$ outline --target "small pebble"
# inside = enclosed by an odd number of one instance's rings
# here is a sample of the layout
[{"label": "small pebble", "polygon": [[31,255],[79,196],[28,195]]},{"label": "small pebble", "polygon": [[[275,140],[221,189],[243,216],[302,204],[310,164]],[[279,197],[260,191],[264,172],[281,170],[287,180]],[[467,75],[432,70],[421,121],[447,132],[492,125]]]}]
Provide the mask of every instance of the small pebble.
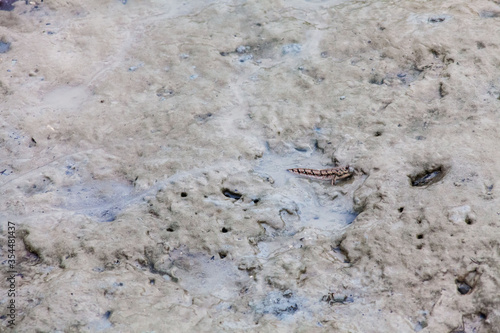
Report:
[{"label": "small pebble", "polygon": [[340,100],[344,100],[346,97],[345,96],[341,96],[340,99]]}]

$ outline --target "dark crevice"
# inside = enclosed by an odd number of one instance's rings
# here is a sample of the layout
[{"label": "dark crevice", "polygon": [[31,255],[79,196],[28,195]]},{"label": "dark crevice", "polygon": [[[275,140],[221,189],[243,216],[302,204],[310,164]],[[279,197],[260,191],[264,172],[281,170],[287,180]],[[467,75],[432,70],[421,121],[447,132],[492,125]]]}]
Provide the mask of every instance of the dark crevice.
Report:
[{"label": "dark crevice", "polygon": [[226,188],[223,188],[222,191],[223,195],[229,198],[239,200],[242,196],[242,194],[236,193],[238,191],[236,190],[233,191]]},{"label": "dark crevice", "polygon": [[421,187],[430,185],[435,183],[442,179],[445,175],[446,173],[443,166],[439,166],[439,167],[428,170],[425,170],[425,171],[412,176],[412,175],[409,176],[411,180],[411,185],[415,187]]}]

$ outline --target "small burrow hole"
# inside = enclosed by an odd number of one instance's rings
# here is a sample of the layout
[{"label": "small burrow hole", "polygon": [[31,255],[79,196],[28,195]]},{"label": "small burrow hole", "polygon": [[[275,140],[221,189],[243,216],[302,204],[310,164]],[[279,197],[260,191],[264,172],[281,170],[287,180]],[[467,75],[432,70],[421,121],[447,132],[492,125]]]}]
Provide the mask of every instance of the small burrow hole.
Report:
[{"label": "small burrow hole", "polygon": [[225,251],[221,251],[218,253],[220,258],[223,259],[227,256],[227,252]]},{"label": "small burrow hole", "polygon": [[375,137],[378,137],[382,135],[384,133],[381,131],[376,131],[374,134]]},{"label": "small burrow hole", "polygon": [[225,227],[224,226],[221,230],[222,233],[226,233],[229,232],[229,229]]},{"label": "small burrow hole", "polygon": [[237,193],[237,190],[235,190],[233,191],[226,188],[223,188],[222,191],[223,195],[229,198],[239,200],[242,196],[241,194]]},{"label": "small burrow hole", "polygon": [[404,211],[404,207],[401,207],[397,210],[401,213]]},{"label": "small burrow hole", "polygon": [[422,249],[424,245],[422,244],[420,244],[415,247],[419,250],[421,250]]},{"label": "small burrow hole", "polygon": [[439,166],[439,167],[424,171],[420,173],[414,175],[410,175],[409,177],[411,181],[411,185],[417,187],[427,186],[435,183],[441,180],[445,176],[446,172],[445,168],[443,166]]},{"label": "small burrow hole", "polygon": [[181,192],[181,197],[187,197],[188,196],[186,192]]},{"label": "small burrow hole", "polygon": [[465,295],[469,293],[472,289],[472,288],[469,284],[464,281],[460,280],[456,280],[455,282],[457,286],[457,290],[461,295]]},{"label": "small burrow hole", "polygon": [[423,239],[424,237],[424,235],[423,234],[419,234],[415,237],[417,237],[417,239]]}]

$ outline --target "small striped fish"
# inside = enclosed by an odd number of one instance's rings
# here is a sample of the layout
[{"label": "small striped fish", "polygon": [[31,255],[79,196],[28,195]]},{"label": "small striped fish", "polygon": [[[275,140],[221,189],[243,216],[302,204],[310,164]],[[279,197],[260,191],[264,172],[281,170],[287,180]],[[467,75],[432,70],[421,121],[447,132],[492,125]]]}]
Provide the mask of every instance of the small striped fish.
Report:
[{"label": "small striped fish", "polygon": [[353,168],[348,165],[347,166],[328,169],[323,169],[319,170],[313,169],[298,168],[288,169],[287,171],[295,174],[309,177],[317,179],[327,180],[331,180],[333,186],[337,180],[344,179],[352,176],[354,172],[354,168]]}]

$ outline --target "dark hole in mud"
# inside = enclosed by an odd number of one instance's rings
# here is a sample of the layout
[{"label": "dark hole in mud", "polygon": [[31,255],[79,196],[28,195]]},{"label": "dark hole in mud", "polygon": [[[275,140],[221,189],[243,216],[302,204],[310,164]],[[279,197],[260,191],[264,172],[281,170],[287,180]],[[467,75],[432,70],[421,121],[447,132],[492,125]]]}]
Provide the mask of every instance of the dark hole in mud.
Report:
[{"label": "dark hole in mud", "polygon": [[253,199],[253,203],[256,204],[261,201],[259,200],[261,199]]},{"label": "dark hole in mud", "polygon": [[423,234],[418,234],[417,237],[417,239],[423,239],[424,238]]},{"label": "dark hole in mud", "polygon": [[112,313],[113,312],[109,310],[105,312],[103,316],[103,318],[108,319],[111,317]]},{"label": "dark hole in mud", "polygon": [[186,192],[182,192],[181,195],[181,197],[187,197],[188,196]]},{"label": "dark hole in mud", "polygon": [[238,200],[242,197],[242,195],[238,193],[237,192],[236,194],[237,190],[232,191],[226,188],[225,188],[221,190],[223,191],[222,192],[226,197]]},{"label": "dark hole in mud", "polygon": [[177,224],[175,223],[171,224],[166,230],[169,232],[173,232],[177,230],[179,228]]},{"label": "dark hole in mud", "polygon": [[372,84],[380,85],[384,84],[384,78],[382,76],[378,75],[374,75],[369,79],[369,83]]},{"label": "dark hole in mud", "polygon": [[308,150],[307,148],[297,147],[294,149],[299,152],[307,152]]},{"label": "dark hole in mud", "polygon": [[401,213],[404,211],[404,207],[401,207],[397,210]]},{"label": "dark hole in mud", "polygon": [[421,250],[423,248],[423,244],[420,244],[415,247],[419,250]]},{"label": "dark hole in mud", "polygon": [[466,224],[470,225],[473,224],[473,218],[472,220],[470,216],[466,216],[465,220]]},{"label": "dark hole in mud", "polygon": [[226,257],[227,257],[227,252],[225,251],[221,251],[218,253],[220,258],[223,259]]},{"label": "dark hole in mud", "polygon": [[432,17],[428,19],[428,22],[433,23],[439,23],[444,21],[447,19],[444,17]]},{"label": "dark hole in mud", "polygon": [[376,131],[374,134],[375,137],[378,137],[382,135],[384,133],[381,131]]},{"label": "dark hole in mud", "polygon": [[409,176],[411,180],[411,185],[417,187],[427,186],[435,183],[441,180],[445,175],[445,171],[443,167],[439,165],[439,167],[426,171],[423,172],[413,176]]},{"label": "dark hole in mud", "polygon": [[230,230],[224,227],[221,229],[222,234],[223,233],[226,233]]},{"label": "dark hole in mud", "polygon": [[149,283],[152,285],[155,285],[156,282],[155,279],[149,279]]},{"label": "dark hole in mud", "polygon": [[472,289],[473,288],[464,281],[458,280],[455,281],[455,282],[457,286],[457,289],[460,294],[465,295],[469,293]]}]

